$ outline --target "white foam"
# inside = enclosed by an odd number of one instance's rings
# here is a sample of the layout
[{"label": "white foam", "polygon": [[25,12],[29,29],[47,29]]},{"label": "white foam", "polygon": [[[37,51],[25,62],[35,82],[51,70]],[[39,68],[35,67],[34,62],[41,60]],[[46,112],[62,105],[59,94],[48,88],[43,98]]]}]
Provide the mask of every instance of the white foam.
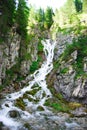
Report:
[{"label": "white foam", "polygon": [[[27,92],[28,91],[29,91],[33,90],[33,86],[34,84],[38,84],[40,86],[41,90],[38,90],[34,96],[33,94],[33,98],[32,97],[32,95],[28,95],[32,98],[33,99],[39,99],[38,103],[36,104],[35,105],[32,101],[28,101],[27,99],[22,100],[26,103],[27,107],[28,109],[28,107],[32,107],[32,109],[37,108],[39,105],[44,107],[45,109],[44,105],[45,101],[52,96],[51,92],[50,91],[47,87],[47,85],[45,79],[47,74],[52,70],[53,66],[52,62],[53,58],[55,45],[57,43],[51,43],[50,40],[45,40],[47,41],[42,41],[43,47],[44,45],[44,50],[46,58],[46,61],[44,61],[40,69],[36,70],[34,73],[33,75],[32,73],[33,80],[29,82],[29,85],[24,87],[24,88],[17,92],[7,95],[5,102],[2,105],[2,110],[0,110],[0,121],[4,123],[4,124],[8,126],[12,126],[14,127],[20,125],[20,123],[15,120],[14,120],[8,116],[7,115],[10,110],[15,110],[19,111],[19,113],[22,113],[21,116],[21,117],[19,118],[26,119],[30,117],[32,118],[34,116],[31,114],[27,112],[29,111],[24,111],[23,113],[22,112],[23,111],[18,108],[14,106],[14,101],[19,98],[23,96],[23,94]],[[43,93],[45,93],[45,95],[43,98]]]}]

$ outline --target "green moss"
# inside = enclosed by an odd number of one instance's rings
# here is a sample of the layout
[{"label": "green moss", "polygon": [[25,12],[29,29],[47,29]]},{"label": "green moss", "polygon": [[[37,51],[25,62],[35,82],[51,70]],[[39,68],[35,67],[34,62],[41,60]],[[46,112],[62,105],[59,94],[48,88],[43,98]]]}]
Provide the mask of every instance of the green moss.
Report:
[{"label": "green moss", "polygon": [[75,102],[70,102],[69,105],[70,109],[72,109],[72,110],[77,108],[82,107],[82,104]]},{"label": "green moss", "polygon": [[54,67],[55,70],[59,68],[60,64],[59,61],[56,61],[53,63]]},{"label": "green moss", "polygon": [[64,74],[68,72],[69,70],[69,68],[62,68],[64,69],[60,70],[60,73]]},{"label": "green moss", "polygon": [[23,99],[28,99],[31,103],[31,101],[35,103],[39,102],[39,99],[38,98],[34,99],[30,96],[29,95],[35,96],[34,95],[42,88],[38,87],[40,88],[36,88],[30,91],[28,91],[23,95]]},{"label": "green moss", "polygon": [[40,89],[41,88],[36,88],[30,91],[27,91],[26,93],[31,95],[35,95]]},{"label": "green moss", "polygon": [[61,93],[58,93],[55,95],[58,99],[63,100],[64,99],[62,94]]},{"label": "green moss", "polygon": [[0,91],[2,91],[3,87],[3,85],[0,85]]},{"label": "green moss", "polygon": [[31,54],[30,54],[26,52],[25,52],[24,56],[24,60],[31,60],[32,59]]},{"label": "green moss", "polygon": [[16,106],[23,110],[25,110],[25,103],[23,102],[23,98],[20,98],[16,100],[15,105]]},{"label": "green moss", "polygon": [[21,76],[18,75],[16,81],[20,82],[21,81],[25,79],[25,77]]},{"label": "green moss", "polygon": [[38,55],[38,60],[36,61],[40,62],[44,61],[43,60],[41,56],[42,55]]},{"label": "green moss", "polygon": [[41,56],[39,54],[38,57],[37,61],[33,61],[31,66],[30,67],[30,73],[32,73],[36,71],[40,66],[40,62],[44,61],[43,60]]},{"label": "green moss", "polygon": [[31,124],[25,123],[24,126],[26,128],[29,130],[32,130],[31,126],[29,125]]},{"label": "green moss", "polygon": [[50,107],[54,109],[52,110],[55,111],[68,112],[69,114],[70,109],[67,103],[65,102],[63,102],[57,99],[50,99],[46,101],[45,105]]},{"label": "green moss", "polygon": [[43,52],[43,46],[41,42],[41,39],[38,44],[38,52]]},{"label": "green moss", "polygon": [[54,103],[50,105],[55,109],[59,111],[65,112],[69,112],[69,110],[68,106],[65,105],[60,103]]},{"label": "green moss", "polygon": [[44,111],[44,108],[42,106],[38,106],[37,110],[42,111]]}]

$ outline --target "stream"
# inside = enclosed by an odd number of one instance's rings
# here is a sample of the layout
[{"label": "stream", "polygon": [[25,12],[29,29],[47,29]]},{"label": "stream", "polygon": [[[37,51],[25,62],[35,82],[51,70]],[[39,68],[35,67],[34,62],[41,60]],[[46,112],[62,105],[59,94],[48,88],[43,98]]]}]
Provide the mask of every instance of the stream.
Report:
[{"label": "stream", "polygon": [[[22,126],[24,122],[26,122],[30,119],[35,119],[38,115],[39,117],[41,113],[42,112],[36,109],[41,108],[44,110],[42,113],[50,113],[50,111],[44,105],[44,104],[47,99],[52,97],[52,95],[50,91],[47,87],[46,80],[46,75],[48,75],[52,69],[53,67],[52,61],[53,59],[54,54],[54,50],[56,42],[53,42],[49,40],[44,40],[46,41],[42,41],[42,45],[44,46],[44,51],[46,59],[46,61],[44,61],[40,69],[37,70],[30,76],[33,77],[33,80],[28,83],[29,85],[24,87],[24,88],[17,92],[15,92],[11,94],[6,95],[6,98],[1,102],[5,102],[4,103],[0,103],[1,104],[0,115],[0,122],[1,122],[11,130],[18,130],[20,126]],[[23,101],[26,105],[26,110],[24,110],[24,111],[19,108],[15,106],[15,101],[23,96],[26,93],[28,93],[27,95],[32,101],[26,98],[23,99]],[[14,118],[10,117],[10,112],[13,112],[11,111],[15,111],[17,112],[19,116],[16,118]],[[34,91],[32,90],[36,90],[36,92],[33,96],[31,93],[28,92]]]},{"label": "stream", "polygon": [[[44,51],[46,59],[43,63],[42,66],[31,75],[29,76],[33,78],[31,79],[33,80],[29,81],[28,85],[24,87],[24,88],[17,92],[12,93],[7,95],[6,96],[4,99],[0,100],[0,130],[86,130],[87,126],[86,127],[87,118],[81,117],[83,118],[71,118],[68,113],[56,112],[52,112],[51,108],[48,107],[44,105],[47,99],[52,98],[52,95],[50,91],[47,87],[46,80],[46,76],[50,73],[53,68],[53,63],[52,63],[54,55],[54,50],[56,43],[56,41],[54,42],[48,39],[49,40],[42,41],[42,43],[44,47]],[[24,106],[22,105],[23,103],[24,105]],[[21,107],[18,106],[21,105]]]}]

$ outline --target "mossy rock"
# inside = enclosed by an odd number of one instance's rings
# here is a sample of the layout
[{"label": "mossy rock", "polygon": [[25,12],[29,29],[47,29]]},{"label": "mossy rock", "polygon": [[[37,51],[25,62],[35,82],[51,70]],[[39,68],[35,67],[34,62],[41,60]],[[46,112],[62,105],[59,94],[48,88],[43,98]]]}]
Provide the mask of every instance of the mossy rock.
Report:
[{"label": "mossy rock", "polygon": [[0,93],[3,89],[3,85],[0,85]]},{"label": "mossy rock", "polygon": [[23,99],[28,99],[28,96],[26,92],[23,96]]},{"label": "mossy rock", "polygon": [[54,95],[60,100],[63,100],[63,95],[60,93],[58,93]]},{"label": "mossy rock", "polygon": [[85,109],[86,114],[87,113],[87,109]]},{"label": "mossy rock", "polygon": [[71,102],[68,104],[69,106],[72,110],[77,108],[82,107],[82,104],[75,102]]},{"label": "mossy rock", "polygon": [[65,103],[61,101],[57,101],[59,102],[54,102],[50,105],[54,110],[55,111],[65,112],[69,113],[70,109],[68,105],[68,104]]},{"label": "mossy rock", "polygon": [[25,110],[25,104],[23,100],[23,98],[19,98],[21,99],[17,99],[15,103],[15,107],[16,106],[22,109],[23,110]]},{"label": "mossy rock", "polygon": [[48,99],[45,103],[45,105],[51,107],[55,113],[56,111],[65,112],[69,113],[69,109],[70,111],[68,104],[67,105],[65,101],[65,103],[59,100],[58,101],[55,97],[55,99]]},{"label": "mossy rock", "polygon": [[29,130],[32,130],[31,126],[29,125],[31,124],[25,123],[24,126],[26,128]]},{"label": "mossy rock", "polygon": [[40,89],[41,88],[36,88],[38,89],[34,89],[30,91],[28,91],[25,93],[32,95],[32,96],[36,94]]},{"label": "mossy rock", "polygon": [[44,108],[42,106],[38,106],[37,109],[37,110],[42,111],[44,111]]}]

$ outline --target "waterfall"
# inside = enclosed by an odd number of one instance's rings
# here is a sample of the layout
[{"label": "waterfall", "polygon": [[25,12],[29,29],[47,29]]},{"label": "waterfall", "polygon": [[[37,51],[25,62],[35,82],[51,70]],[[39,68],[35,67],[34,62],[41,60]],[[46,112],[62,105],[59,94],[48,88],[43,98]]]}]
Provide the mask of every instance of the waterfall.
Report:
[{"label": "waterfall", "polygon": [[[44,40],[46,41],[42,41],[42,43],[44,47],[44,51],[46,59],[46,61],[44,61],[40,69],[36,70],[31,76],[33,77],[32,82],[31,80],[28,84],[28,86],[26,86],[22,89],[20,91],[16,92],[6,95],[6,97],[1,104],[0,115],[0,122],[4,122],[2,123],[7,126],[12,130],[17,130],[18,126],[20,126],[23,122],[18,119],[14,119],[9,116],[9,112],[13,110],[19,111],[21,120],[26,120],[30,118],[34,118],[36,112],[36,114],[39,114],[40,112],[36,110],[39,106],[43,108],[45,112],[49,110],[44,105],[44,104],[47,99],[52,97],[52,95],[50,91],[47,87],[46,80],[46,75],[48,75],[51,71],[53,69],[53,65],[52,63],[54,54],[54,50],[56,42],[52,42],[51,40]],[[16,106],[15,105],[15,101],[18,99],[23,97],[24,95],[25,94],[26,94],[28,98],[23,98],[23,103],[24,101],[25,107],[26,107],[24,111],[19,108]],[[30,92],[35,91],[35,93],[33,94]],[[33,100],[28,100],[31,99]],[[32,112],[29,111],[31,110]]]}]

